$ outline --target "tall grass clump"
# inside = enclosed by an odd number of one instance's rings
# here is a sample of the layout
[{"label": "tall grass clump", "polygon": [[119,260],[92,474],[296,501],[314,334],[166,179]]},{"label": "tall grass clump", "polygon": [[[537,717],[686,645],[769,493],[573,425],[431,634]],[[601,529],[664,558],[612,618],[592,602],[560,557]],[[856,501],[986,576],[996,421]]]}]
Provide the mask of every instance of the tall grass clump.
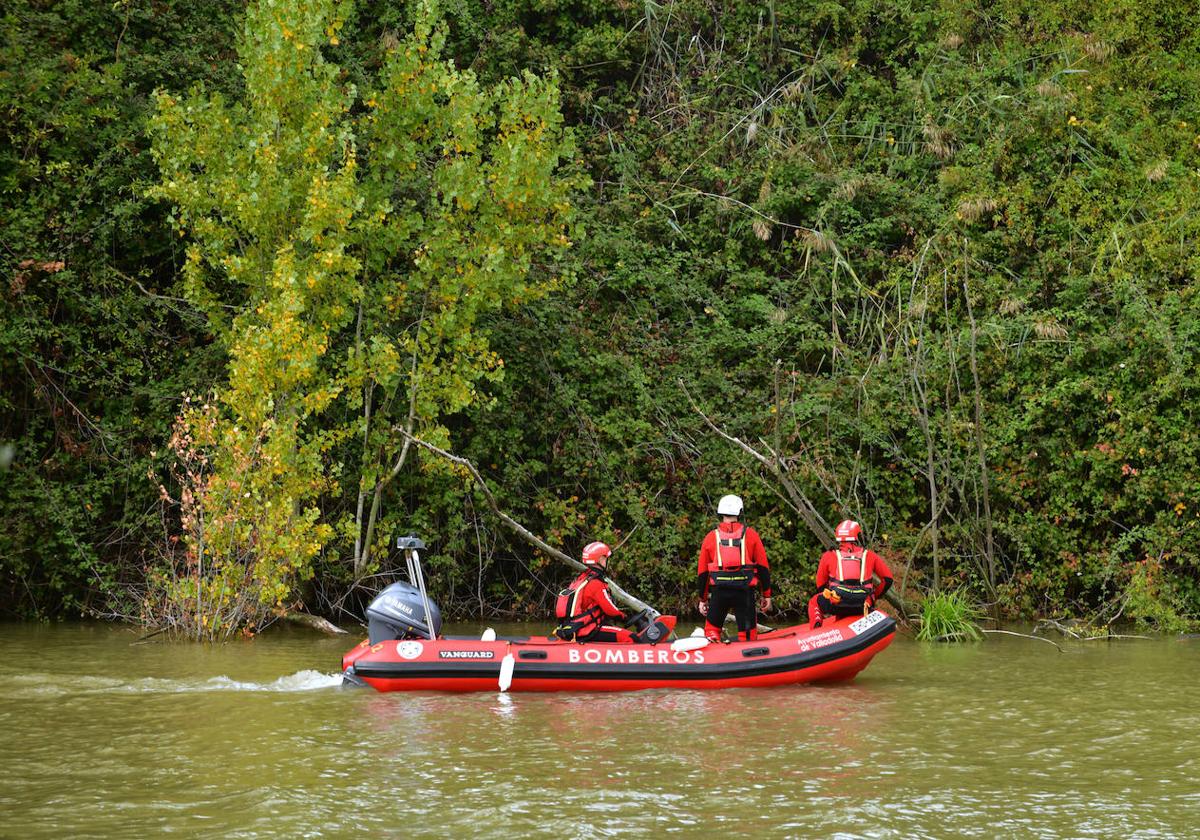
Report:
[{"label": "tall grass clump", "polygon": [[918,640],[926,641],[947,640],[962,640],[977,641],[982,638],[982,633],[977,624],[982,612],[960,592],[938,592],[925,599],[922,605],[920,624],[916,636]]}]

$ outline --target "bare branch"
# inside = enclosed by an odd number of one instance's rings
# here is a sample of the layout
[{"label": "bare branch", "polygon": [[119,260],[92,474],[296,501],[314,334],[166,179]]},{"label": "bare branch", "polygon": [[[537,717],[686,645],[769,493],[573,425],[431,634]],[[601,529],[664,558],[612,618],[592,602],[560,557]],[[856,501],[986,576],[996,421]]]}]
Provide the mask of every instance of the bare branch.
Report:
[{"label": "bare branch", "polygon": [[338,635],[347,634],[347,631],[333,624],[324,618],[307,613],[292,611],[281,616],[285,621],[301,625],[328,635]]},{"label": "bare branch", "polygon": [[787,463],[764,441],[759,441],[770,454],[770,458],[740,439],[729,434],[715,424],[700,408],[681,379],[677,381],[695,411],[716,434],[740,448],[766,468],[785,490],[789,503],[821,543],[825,544],[830,541],[833,530],[818,512],[809,500],[795,484],[787,473]]},{"label": "bare branch", "polygon": [[981,632],[988,634],[1003,634],[1040,641],[1053,645],[1061,653],[1065,652],[1058,644],[1051,640],[1043,637],[1013,632],[1013,631],[983,629]]},{"label": "bare branch", "polygon": [[[681,379],[678,383],[694,410],[716,434],[740,448],[765,467],[787,494],[785,500],[796,512],[821,544],[826,545],[832,540],[833,530],[791,478],[788,472],[787,461],[764,440],[760,439],[759,444],[769,453],[769,457],[740,439],[729,434],[719,427],[701,410]],[[900,595],[889,590],[883,598],[897,608],[903,619],[907,620],[909,610]]]},{"label": "bare branch", "polygon": [[[470,472],[492,511],[506,526],[524,540],[549,555],[580,571],[589,570],[584,564],[550,545],[501,510],[493,494],[474,464],[467,459],[457,456],[419,438],[406,429],[399,428],[400,433],[417,445],[428,450],[453,463],[465,468]],[[657,617],[658,611],[623,590],[610,579],[606,579],[614,597],[636,610],[648,610]]]}]

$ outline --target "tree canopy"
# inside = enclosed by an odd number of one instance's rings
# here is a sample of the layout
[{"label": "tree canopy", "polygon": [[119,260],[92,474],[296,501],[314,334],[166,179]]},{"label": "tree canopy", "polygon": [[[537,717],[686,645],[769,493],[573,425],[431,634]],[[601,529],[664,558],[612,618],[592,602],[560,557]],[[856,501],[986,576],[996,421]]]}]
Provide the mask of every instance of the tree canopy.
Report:
[{"label": "tree canopy", "polygon": [[477,463],[499,501],[532,529],[571,554],[595,538],[618,545],[611,568],[624,586],[670,610],[688,602],[696,552],[721,494],[738,491],[772,558],[779,607],[798,610],[809,593],[824,522],[856,517],[908,596],[959,589],[997,615],[1079,617],[1180,629],[1200,619],[1196,421],[1200,22],[1191,10],[1159,3],[834,3],[792,0],[770,4],[529,2],[212,4],[171,10],[149,3],[43,5],[21,0],[7,7],[0,56],[2,240],[0,442],[0,580],[10,613],[136,615],[130,592],[189,608],[236,594],[261,618],[286,605],[351,613],[394,567],[391,538],[415,530],[430,544],[434,591],[448,615],[542,615],[565,570],[510,539],[455,470],[406,445],[414,433]]}]

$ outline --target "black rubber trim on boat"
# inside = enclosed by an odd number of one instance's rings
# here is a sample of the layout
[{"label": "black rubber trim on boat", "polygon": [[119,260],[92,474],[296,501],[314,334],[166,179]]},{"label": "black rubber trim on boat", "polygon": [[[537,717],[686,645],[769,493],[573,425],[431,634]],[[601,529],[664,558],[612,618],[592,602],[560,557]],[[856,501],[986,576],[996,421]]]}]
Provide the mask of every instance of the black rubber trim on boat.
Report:
[{"label": "black rubber trim on boat", "polygon": [[[780,672],[806,669],[862,651],[894,634],[896,630],[896,620],[892,619],[850,640],[790,656],[746,661],[703,664],[685,663],[660,668],[622,664],[554,663],[522,663],[516,677],[528,679],[660,681],[710,681],[766,675]],[[481,666],[473,662],[422,663],[360,662],[354,664],[356,675],[377,679],[496,679],[499,670],[495,664]]]}]

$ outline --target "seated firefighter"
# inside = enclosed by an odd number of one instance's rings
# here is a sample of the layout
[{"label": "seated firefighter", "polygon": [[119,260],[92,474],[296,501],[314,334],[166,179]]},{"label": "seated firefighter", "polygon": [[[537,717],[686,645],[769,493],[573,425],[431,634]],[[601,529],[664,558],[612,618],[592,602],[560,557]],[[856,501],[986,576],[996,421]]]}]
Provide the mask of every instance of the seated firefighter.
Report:
[{"label": "seated firefighter", "polygon": [[587,568],[566,589],[559,593],[556,603],[556,617],[560,623],[553,634],[564,641],[634,643],[635,639],[631,630],[611,625],[610,620],[625,621],[628,617],[614,604],[605,579],[605,570],[612,551],[604,542],[592,542],[584,548],[581,559]]},{"label": "seated firefighter", "polygon": [[[816,578],[817,594],[812,597],[808,605],[810,627],[819,628],[827,617],[865,615],[886,592],[894,581],[892,571],[878,554],[858,544],[861,528],[858,522],[844,519],[836,528],[837,549],[824,552],[820,560]],[[881,581],[877,584],[873,582],[876,575]]]}]

